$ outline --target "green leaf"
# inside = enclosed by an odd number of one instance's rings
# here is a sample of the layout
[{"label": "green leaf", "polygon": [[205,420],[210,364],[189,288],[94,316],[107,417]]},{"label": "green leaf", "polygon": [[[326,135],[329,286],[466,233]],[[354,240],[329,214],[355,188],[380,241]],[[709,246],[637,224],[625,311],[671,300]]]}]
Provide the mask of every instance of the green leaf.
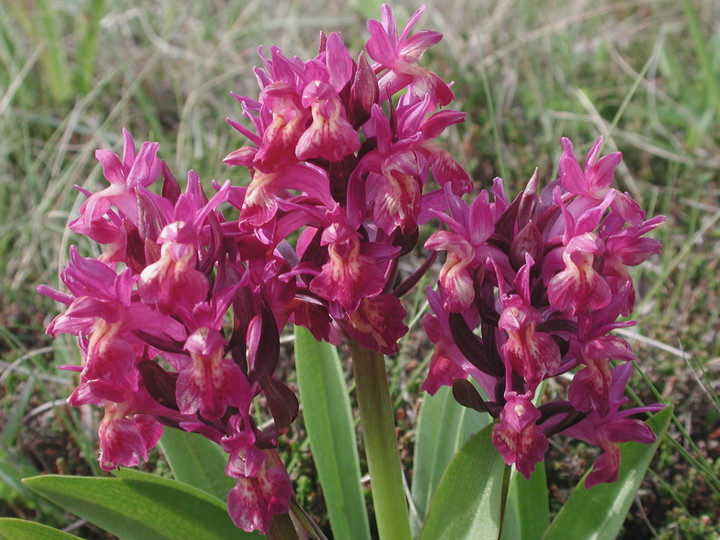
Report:
[{"label": "green leaf", "polygon": [[215,443],[198,434],[167,428],[164,433],[159,445],[166,458],[175,479],[179,481],[199,489],[225,502],[228,491],[233,488],[235,481],[224,473],[228,458],[227,454]]},{"label": "green leaf", "polygon": [[420,536],[420,540],[475,540],[479,538],[490,540],[498,537],[500,530],[501,504],[502,487],[505,465],[501,456],[493,446],[491,440],[492,427],[488,425],[461,448],[453,459],[447,469],[434,496]]},{"label": "green leaf", "polygon": [[462,445],[489,423],[489,415],[479,413],[461,405],[454,399],[451,388],[443,385],[434,396],[425,393],[419,415],[414,457],[414,468],[411,494],[414,504],[417,518],[412,521],[413,534],[417,535],[417,530],[424,519],[433,496],[442,476],[453,457]]},{"label": "green leaf", "polygon": [[0,518],[0,540],[78,540],[78,537],[38,523],[11,518]]},{"label": "green leaf", "polygon": [[501,536],[502,540],[512,540],[520,538],[524,540],[539,540],[549,525],[549,510],[546,472],[544,463],[540,462],[528,481],[514,468],[511,478]]},{"label": "green leaf", "polygon": [[124,539],[143,539],[170,540],[181,538],[217,540],[228,539],[261,538],[259,535],[246,533],[236,528],[227,514],[225,505],[210,495],[182,483],[134,470],[123,470],[117,474],[122,478],[77,477],[49,475],[30,478],[25,480],[27,486],[73,513]]},{"label": "green leaf", "polygon": [[650,445],[631,442],[620,444],[621,460],[618,482],[599,484],[588,490],[584,486],[584,477],[573,492],[552,523],[543,537],[544,540],[580,540],[594,538],[615,538],[620,530],[653,456],[668,427],[673,411],[673,407],[667,407],[649,419],[648,423],[657,436],[656,442]]},{"label": "green leaf", "polygon": [[360,481],[360,471],[354,423],[342,367],[335,347],[327,343],[318,343],[306,328],[295,327],[295,358],[300,398],[303,408],[303,416],[320,482],[322,486],[334,538],[370,539],[370,529]]}]

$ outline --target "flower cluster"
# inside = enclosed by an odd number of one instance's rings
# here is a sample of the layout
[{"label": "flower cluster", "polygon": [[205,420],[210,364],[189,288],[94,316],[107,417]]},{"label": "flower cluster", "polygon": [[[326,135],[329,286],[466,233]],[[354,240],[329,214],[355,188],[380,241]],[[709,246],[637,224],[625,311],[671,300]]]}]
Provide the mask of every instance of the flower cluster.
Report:
[{"label": "flower cluster", "polygon": [[[493,429],[493,442],[508,464],[513,464],[527,478],[544,456],[550,434],[560,432],[599,447],[603,451],[586,480],[586,486],[617,480],[619,461],[618,442],[635,441],[646,443],[654,441],[654,433],[641,421],[627,418],[631,414],[663,408],[658,404],[619,412],[634,357],[628,343],[610,331],[635,324],[618,319],[630,315],[634,302],[634,286],[627,267],[639,264],[660,249],[659,241],[642,237],[664,221],[662,216],[648,220],[632,197],[611,187],[621,155],[615,152],[598,159],[602,142],[599,138],[586,157],[584,168],[577,163],[570,140],[563,139],[558,178],[538,193],[537,172],[522,193],[510,202],[499,178],[492,187],[492,199],[484,192],[470,204],[447,191],[449,213],[435,213],[447,227],[428,238],[426,248],[447,253],[439,278],[439,292],[427,291],[433,314],[426,314],[423,324],[436,347],[424,388],[433,394],[442,385],[452,386],[457,401],[500,419]],[[567,389],[567,398],[536,406],[533,402],[541,382],[577,369]],[[484,397],[468,379],[473,379],[484,393]]]},{"label": "flower cluster", "polygon": [[[246,256],[223,230],[234,225],[226,221],[217,206],[241,195],[226,181],[208,201],[194,172],[190,172],[184,193],[164,162],[157,157],[157,143],[143,143],[138,152],[131,136],[126,131],[123,158],[103,149],[97,152],[110,187],[89,195],[70,228],[105,246],[98,259],[84,258],[72,247],[70,263],[61,275],[70,295],[42,286],[39,291],[69,306],[48,327],[49,334],[75,333],[84,356],[82,366],[62,366],[79,372],[80,383],[68,400],[71,405],[95,404],[105,408],[99,430],[101,467],[108,471],[120,465],[135,466],[159,440],[164,425],[199,433],[218,443],[229,455],[226,473],[238,481],[228,496],[230,516],[245,529],[267,528],[272,513],[286,512],[293,487],[273,452],[278,435],[287,429],[299,409],[294,393],[273,375],[279,359],[279,329],[288,318],[280,308],[288,301],[278,277],[267,279],[264,259]],[[271,429],[261,430],[250,412],[252,399],[263,392],[275,423]],[[161,180],[161,194],[154,194],[148,187]]]},{"label": "flower cluster", "polygon": [[[398,276],[398,258],[417,246],[418,226],[443,209],[448,194],[458,198],[473,186],[463,168],[435,142],[446,127],[464,120],[464,114],[441,108],[454,99],[450,87],[439,76],[417,64],[424,51],[442,37],[433,31],[410,32],[423,10],[418,10],[400,33],[391,8],[383,6],[381,21],[370,21],[366,51],[353,60],[339,34],[321,35],[318,56],[307,61],[287,57],[274,46],[255,73],[260,86],[259,99],[237,96],[245,122],[228,121],[252,143],[228,154],[226,164],[247,167],[252,177],[248,187],[214,183],[208,198],[196,173],[190,171],[184,192],[165,162],[158,158],[158,144],[145,142],[138,148],[126,130],[122,157],[106,149],[95,152],[109,186],[88,196],[69,228],[104,246],[98,259],[84,258],[72,247],[69,266],[61,273],[68,293],[41,286],[40,292],[68,306],[48,327],[48,334],[76,334],[83,357],[81,366],[63,366],[79,373],[80,383],[69,399],[70,405],[96,404],[105,410],[99,430],[101,468],[136,465],[159,440],[164,425],[200,434],[219,444],[229,456],[226,474],[237,480],[227,499],[232,520],[242,529],[267,531],[273,515],[287,512],[293,488],[275,449],[278,436],[285,433],[299,411],[296,395],[275,375],[280,359],[279,335],[288,322],[307,327],[316,338],[336,343],[348,338],[376,352],[397,353],[397,340],[407,332],[400,298],[428,268],[426,264],[402,281]],[[274,422],[263,430],[251,411],[253,400],[262,394]],[[438,188],[434,191],[424,189],[432,177]]]},{"label": "flower cluster", "polygon": [[[268,256],[281,247],[283,259],[294,267],[288,274],[296,278],[298,306],[294,310],[293,322],[307,326],[316,338],[336,343],[344,336],[376,351],[391,355],[398,351],[397,341],[407,330],[402,321],[405,313],[398,296],[415,282],[425,269],[405,283],[397,284],[397,258],[416,247],[419,224],[432,217],[429,211],[445,198],[443,188],[458,196],[470,191],[472,185],[467,174],[450,154],[434,142],[446,127],[464,120],[464,113],[439,109],[455,97],[447,84],[431,71],[416,65],[423,52],[442,38],[438,32],[410,32],[424,8],[418,9],[399,36],[392,9],[383,5],[381,21],[369,21],[370,38],[356,62],[344,46],[340,34],[321,35],[319,56],[309,61],[286,57],[273,46],[263,68],[254,70],[261,89],[259,100],[235,95],[252,130],[237,122],[229,122],[253,143],[228,154],[225,163],[249,167],[252,177],[240,205],[240,230],[252,235]],[[304,227],[294,249],[284,239],[300,227]],[[430,174],[441,188],[433,192],[423,192]]]},{"label": "flower cluster", "polygon": [[[158,152],[158,143],[137,144],[125,130],[122,157],[104,149],[96,152],[109,186],[88,196],[69,228],[104,246],[99,258],[83,258],[74,247],[62,276],[68,293],[41,286],[40,292],[68,306],[48,327],[49,334],[75,334],[82,353],[82,366],[63,366],[78,373],[80,382],[68,400],[71,405],[95,404],[105,409],[99,431],[101,468],[137,465],[160,438],[164,426],[195,432],[217,443],[228,455],[226,473],[237,482],[228,495],[228,511],[241,529],[267,531],[274,514],[287,512],[294,491],[275,446],[299,412],[294,392],[275,375],[280,361],[280,335],[288,323],[307,327],[317,339],[337,344],[348,340],[376,352],[393,355],[407,329],[401,296],[415,285],[441,251],[446,252],[438,291],[427,291],[433,313],[425,316],[425,328],[436,348],[424,388],[431,392],[450,384],[459,402],[500,418],[492,438],[499,451],[527,477],[544,455],[550,434],[561,431],[604,450],[587,485],[617,478],[618,441],[651,441],[653,433],[643,424],[626,416],[658,406],[620,411],[633,356],[628,344],[609,332],[631,323],[616,321],[630,313],[635,299],[628,269],[659,250],[659,242],[642,237],[662,222],[662,218],[648,219],[631,197],[610,187],[619,153],[598,159],[600,140],[589,153],[584,169],[577,164],[570,141],[564,140],[559,179],[538,193],[537,178],[511,203],[500,181],[468,203],[461,198],[473,189],[468,174],[436,141],[446,128],[464,120],[463,113],[444,108],[455,98],[449,84],[418,63],[425,50],[441,40],[439,32],[411,32],[424,8],[419,9],[400,33],[390,7],[382,6],[380,21],[369,20],[366,50],[353,59],[339,34],[321,35],[318,55],[306,62],[272,47],[255,74],[261,90],[257,99],[236,95],[244,120],[228,122],[250,141],[224,158],[227,165],[247,167],[252,178],[246,187],[214,182],[209,197],[195,172],[189,172],[184,191]],[[410,275],[400,276],[399,259],[417,247],[420,226],[438,218],[445,226],[424,244],[433,253]],[[532,402],[540,382],[577,368],[566,399],[536,407]],[[273,421],[265,427],[251,411],[260,395]],[[483,398],[468,378],[473,378],[486,394]]]}]

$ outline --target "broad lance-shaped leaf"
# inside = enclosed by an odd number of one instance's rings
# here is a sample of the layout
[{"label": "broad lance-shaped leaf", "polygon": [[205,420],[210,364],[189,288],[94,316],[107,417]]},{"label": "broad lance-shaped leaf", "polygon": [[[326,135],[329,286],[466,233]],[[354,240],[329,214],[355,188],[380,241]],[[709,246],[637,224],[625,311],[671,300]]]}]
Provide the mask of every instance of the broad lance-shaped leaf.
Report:
[{"label": "broad lance-shaped leaf", "polygon": [[197,434],[174,429],[165,429],[159,445],[166,458],[175,479],[179,481],[199,489],[225,502],[228,493],[235,485],[235,481],[224,473],[228,458],[227,454],[215,443]]},{"label": "broad lance-shaped leaf", "polygon": [[11,518],[0,518],[0,540],[79,540],[78,537],[38,523]]},{"label": "broad lance-shaped leaf", "polygon": [[491,440],[492,425],[488,425],[463,446],[450,463],[433,498],[419,540],[490,540],[498,538],[500,532],[502,487],[505,465],[502,457],[493,446]]},{"label": "broad lance-shaped leaf", "polygon": [[632,442],[620,444],[621,460],[618,482],[599,484],[588,490],[584,486],[584,477],[580,482],[543,536],[543,540],[578,540],[602,538],[615,538],[620,530],[653,456],[666,431],[672,416],[673,409],[670,405],[650,418],[648,424],[658,436],[656,442],[649,445]]},{"label": "broad lance-shaped leaf", "polygon": [[303,410],[303,418],[324,495],[334,538],[370,539],[370,529],[360,481],[360,472],[354,424],[346,385],[340,361],[334,346],[317,342],[309,331],[301,327],[295,327],[295,357],[299,392]]},{"label": "broad lance-shaped leaf", "polygon": [[536,466],[529,480],[525,479],[517,470],[513,468],[503,522],[501,538],[505,540],[539,540],[547,528],[549,521],[549,504],[546,473],[544,463],[540,462]]},{"label": "broad lance-shaped leaf", "polygon": [[222,502],[202,491],[182,483],[138,471],[126,469],[118,473],[122,478],[80,477],[49,475],[30,478],[25,480],[27,486],[73,513],[125,540],[175,540],[181,538],[216,540],[262,538],[256,534],[249,534],[236,528],[230,519]]},{"label": "broad lance-shaped leaf", "polygon": [[424,519],[433,496],[442,476],[453,457],[462,445],[489,423],[490,417],[462,406],[453,397],[451,388],[442,386],[435,395],[424,394],[418,419],[417,436],[414,457],[413,478],[411,492],[416,514],[411,523],[413,535],[416,535]]}]

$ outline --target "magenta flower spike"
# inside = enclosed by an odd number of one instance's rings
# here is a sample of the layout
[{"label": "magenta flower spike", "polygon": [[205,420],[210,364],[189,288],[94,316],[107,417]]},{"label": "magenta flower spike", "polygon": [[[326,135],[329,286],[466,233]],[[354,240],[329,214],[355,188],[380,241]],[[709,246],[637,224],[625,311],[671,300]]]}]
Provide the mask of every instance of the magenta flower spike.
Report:
[{"label": "magenta flower spike", "polygon": [[[448,228],[432,234],[425,247],[448,252],[439,276],[439,298],[430,303],[435,315],[425,316],[426,331],[435,345],[435,353],[424,388],[435,391],[440,384],[453,385],[455,397],[464,405],[487,412],[500,419],[493,429],[493,442],[508,464],[513,464],[526,478],[543,458],[549,434],[561,432],[593,444],[603,451],[587,481],[589,485],[616,479],[619,454],[616,443],[622,439],[650,442],[649,429],[638,420],[626,419],[629,414],[660,409],[659,405],[619,412],[634,356],[627,342],[609,332],[635,323],[617,320],[631,312],[634,302],[633,283],[626,266],[636,265],[661,249],[658,241],[642,237],[664,221],[663,216],[647,220],[635,201],[611,187],[620,156],[617,152],[598,159],[602,139],[598,140],[586,158],[584,169],[576,162],[570,141],[564,138],[559,181],[552,182],[538,195],[538,177],[534,174],[525,190],[510,204],[497,181],[493,187],[493,203],[484,192],[469,205],[445,189],[450,213],[432,211]],[[574,371],[566,399],[535,407],[531,402],[541,381]],[[465,379],[475,379],[486,392],[482,397]],[[440,332],[445,319],[450,331]],[[467,363],[457,358],[456,349]]]},{"label": "magenta flower spike", "polygon": [[[247,242],[265,244],[265,257],[278,247],[292,266],[284,279],[296,285],[296,299],[285,304],[291,321],[307,325],[316,336],[336,342],[343,336],[390,355],[398,350],[397,341],[406,331],[403,307],[394,294],[398,256],[411,250],[420,222],[427,220],[428,208],[443,208],[438,197],[424,191],[430,175],[457,195],[469,191],[471,183],[465,170],[434,141],[444,129],[465,119],[463,113],[436,109],[451,93],[440,99],[422,80],[439,77],[415,66],[423,51],[440,39],[440,34],[421,32],[412,36],[411,31],[423,9],[419,10],[400,34],[396,28],[392,10],[385,5],[383,15],[380,35],[373,30],[366,49],[372,58],[376,41],[386,35],[401,53],[391,69],[404,74],[389,86],[382,82],[386,68],[372,69],[362,54],[354,62],[337,32],[321,38],[318,56],[309,60],[287,57],[275,46],[256,73],[261,89],[259,99],[236,96],[250,127],[230,122],[253,146],[243,147],[226,157],[227,164],[249,166],[253,178],[241,201],[239,226]],[[304,228],[295,247],[283,244],[280,239]],[[423,273],[424,269],[398,288],[403,292]],[[413,89],[399,98],[394,95],[407,88]],[[389,111],[379,105],[389,100]]]},{"label": "magenta flower spike", "polygon": [[[240,485],[229,497],[234,505],[229,508],[239,527],[249,531],[266,526],[274,513],[286,512],[293,489],[279,463],[263,465],[265,449],[273,448],[297,413],[297,401],[292,392],[272,375],[278,362],[279,329],[292,313],[287,306],[294,298],[294,288],[274,275],[258,270],[255,244],[243,243],[236,224],[227,223],[218,208],[223,202],[242,204],[248,194],[229,185],[215,185],[216,193],[209,199],[203,194],[197,174],[190,173],[186,192],[181,194],[172,174],[156,157],[157,144],[146,143],[136,157],[131,137],[126,132],[124,161],[108,151],[97,152],[113,185],[126,181],[120,194],[104,191],[99,198],[91,193],[78,221],[83,231],[114,246],[98,260],[80,257],[75,247],[71,248],[71,262],[61,276],[70,294],[40,286],[39,291],[68,306],[48,327],[49,334],[67,333],[76,334],[83,356],[82,365],[65,367],[79,373],[80,383],[68,400],[71,405],[96,404],[106,411],[99,428],[100,449],[99,460],[102,469],[136,465],[160,439],[164,425],[201,433],[227,448],[229,463],[237,459],[240,452],[255,459],[258,464],[239,473],[237,467],[227,469]],[[261,431],[248,414],[254,398],[263,391],[275,424]],[[239,509],[235,502],[241,486],[260,488],[261,500],[246,503],[262,510]],[[156,195],[148,189],[155,180],[163,178],[162,195]],[[234,236],[222,238],[227,225],[233,225]],[[289,269],[286,262],[274,271],[283,274]],[[225,441],[244,439],[242,447]],[[113,231],[104,236],[96,231]]]}]

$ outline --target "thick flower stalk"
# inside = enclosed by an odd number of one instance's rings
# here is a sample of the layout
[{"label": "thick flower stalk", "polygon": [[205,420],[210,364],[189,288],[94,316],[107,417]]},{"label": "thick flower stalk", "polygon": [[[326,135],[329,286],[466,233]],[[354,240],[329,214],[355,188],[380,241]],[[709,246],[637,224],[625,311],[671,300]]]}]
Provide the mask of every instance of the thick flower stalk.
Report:
[{"label": "thick flower stalk", "polygon": [[[635,323],[619,319],[630,315],[634,302],[634,286],[627,267],[639,264],[660,249],[660,242],[643,236],[665,220],[662,216],[646,220],[644,213],[630,195],[611,188],[620,153],[613,153],[598,159],[602,138],[593,145],[582,168],[577,162],[570,141],[563,138],[558,180],[550,183],[538,194],[537,173],[531,178],[525,190],[510,203],[498,178],[492,187],[492,200],[484,193],[469,204],[447,191],[449,213],[435,212],[447,229],[433,233],[425,247],[447,253],[439,278],[439,293],[428,291],[432,312],[423,321],[436,350],[423,388],[434,394],[441,385],[449,385],[460,403],[500,418],[493,430],[493,442],[508,464],[513,464],[526,478],[544,457],[550,434],[561,432],[597,446],[602,452],[585,486],[617,480],[619,463],[618,441],[653,442],[654,433],[643,423],[625,418],[630,414],[661,409],[659,404],[619,412],[634,356],[628,342],[610,332]],[[573,372],[566,399],[535,406],[533,402],[540,382]],[[473,379],[484,392],[484,398],[468,380]]]}]

